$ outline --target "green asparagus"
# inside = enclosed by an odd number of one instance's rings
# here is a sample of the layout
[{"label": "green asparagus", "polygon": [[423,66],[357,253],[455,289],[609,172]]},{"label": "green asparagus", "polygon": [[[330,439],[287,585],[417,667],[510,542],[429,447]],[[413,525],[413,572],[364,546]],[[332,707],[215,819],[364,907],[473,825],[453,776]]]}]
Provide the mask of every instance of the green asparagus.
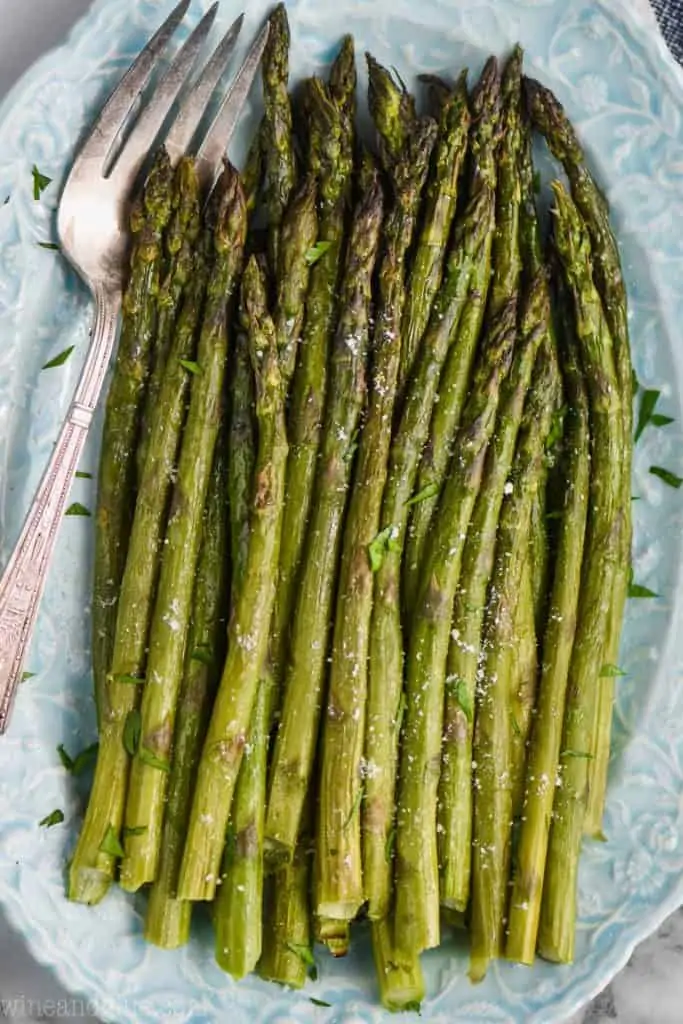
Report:
[{"label": "green asparagus", "polygon": [[[334,328],[337,285],[342,256],[345,211],[351,182],[353,139],[352,118],[347,125],[340,117],[340,108],[329,99],[325,84],[314,78],[309,89],[310,146],[309,165],[317,180],[320,204],[319,231],[322,240],[331,244],[312,268],[309,292],[306,305],[306,320],[294,378],[288,420],[290,446],[279,572],[271,645],[271,656],[276,685],[280,688],[285,668],[286,653],[297,583],[297,577],[313,494],[325,400],[329,341]],[[351,76],[355,88],[355,68],[340,76],[339,95],[345,95],[340,86]]]},{"label": "green asparagus", "polygon": [[142,198],[134,204],[131,216],[132,250],[129,279],[123,302],[123,322],[114,372],[107,399],[98,482],[98,493],[95,523],[95,557],[92,636],[93,664],[98,722],[102,732],[107,721],[118,717],[117,698],[122,695],[108,692],[107,678],[111,665],[120,585],[124,570],[135,495],[135,453],[156,325],[156,303],[162,260],[162,237],[171,214],[172,188],[172,170],[165,149],[158,152],[144,188]]},{"label": "green asparagus", "polygon": [[[368,339],[372,278],[377,252],[384,204],[377,172],[354,216],[342,289],[341,313],[331,354],[330,381],[310,523],[306,536],[307,558],[302,567],[292,624],[290,648],[282,709],[272,762],[265,838],[273,851],[291,859],[299,830],[315,754],[327,652],[330,615],[347,493],[353,465],[352,451],[365,397],[365,364]],[[326,893],[328,864],[327,833],[319,837],[317,914],[333,917],[320,893]],[[323,781],[320,792],[322,822],[328,788]],[[323,754],[322,775],[330,773]]]},{"label": "green asparagus", "polygon": [[396,906],[395,940],[401,961],[439,943],[439,889],[437,844],[437,788],[439,780],[444,698],[444,683],[453,601],[460,574],[464,542],[483,474],[486,453],[493,432],[502,383],[509,371],[516,331],[516,303],[510,302],[489,328],[455,442],[454,451],[424,561],[408,649],[406,684],[407,703],[401,752],[397,819]]},{"label": "green asparagus", "polygon": [[[393,862],[386,852],[394,822],[395,783],[398,752],[398,717],[403,688],[403,643],[400,596],[400,570],[411,497],[422,449],[427,437],[440,370],[468,302],[472,277],[487,252],[494,212],[494,195],[486,186],[473,197],[456,232],[453,247],[447,259],[445,279],[437,298],[406,394],[400,422],[391,445],[388,476],[382,504],[381,528],[392,531],[392,543],[375,575],[370,638],[367,713],[364,756],[369,769],[366,777],[362,821],[364,889],[370,919],[381,919],[388,913]],[[341,841],[335,843],[341,856],[350,855],[357,860],[357,852]],[[337,809],[336,816],[344,820],[350,809]],[[350,767],[356,774],[359,765],[353,763]]]},{"label": "green asparagus", "polygon": [[[608,205],[590,173],[582,148],[560,103],[550,91],[535,81],[527,81],[527,98],[535,124],[544,135],[554,156],[561,161],[569,179],[573,198],[586,224],[591,241],[595,282],[602,301],[606,322],[614,343],[614,358],[621,403],[623,446],[620,460],[623,488],[622,499],[623,514],[620,545],[621,551],[614,584],[606,645],[605,662],[617,664],[625,602],[627,598],[632,538],[631,493],[631,471],[633,455],[632,368],[628,323],[627,299],[618,246],[610,226]],[[615,677],[607,676],[596,680],[598,695],[592,745],[593,758],[589,766],[589,793],[585,829],[589,835],[601,837],[610,745],[610,738]]]},{"label": "green asparagus", "polygon": [[100,741],[94,781],[82,830],[69,868],[68,897],[78,902],[97,903],[105,896],[115,872],[115,857],[101,847],[110,828],[119,837],[123,818],[130,761],[122,740],[128,714],[137,706],[137,687],[120,681],[110,671],[140,676],[144,667],[144,642],[138,661],[121,669],[118,654],[123,654],[123,634],[117,648],[117,613],[120,609],[119,590],[124,572],[132,516],[135,449],[155,321],[154,314],[159,273],[162,231],[170,214],[171,168],[164,150],[157,156],[145,188],[142,202],[136,206],[132,221],[134,244],[131,260],[131,276],[124,302],[124,321],[115,370],[107,404],[100,469],[95,550],[95,589],[93,605],[93,654],[100,723]]},{"label": "green asparagus", "polygon": [[458,185],[467,147],[470,118],[466,88],[467,72],[464,72],[442,106],[433,160],[433,168],[428,182],[421,228],[413,260],[402,323],[402,348],[398,390],[402,392],[411,374],[420,343],[428,324],[432,305],[441,285],[448,240],[458,201]]},{"label": "green asparagus", "polygon": [[264,906],[263,952],[257,969],[260,977],[298,990],[304,986],[312,959],[309,902],[310,854],[299,846],[292,862],[266,878]]},{"label": "green asparagus", "polygon": [[419,1012],[420,1005],[425,996],[425,987],[419,958],[417,954],[408,960],[397,957],[391,931],[391,920],[385,920],[372,923],[372,946],[381,1004],[387,1009],[393,1012],[413,1010]]},{"label": "green asparagus", "polygon": [[262,936],[264,803],[271,701],[270,682],[267,678],[261,680],[252,714],[248,740],[232,805],[222,873],[222,884],[218,890],[214,910],[216,960],[222,968],[238,980],[254,970],[261,956]]},{"label": "green asparagus", "polygon": [[309,254],[318,237],[318,222],[316,210],[316,186],[314,177],[307,177],[294,192],[281,222],[279,244],[279,254],[276,278],[276,299],[274,320],[283,386],[286,392],[295,367],[298,345],[304,319],[305,304],[309,280]]},{"label": "green asparagus", "polygon": [[[503,386],[496,434],[487,457],[482,486],[475,505],[463,554],[462,583],[456,593],[448,661],[442,774],[439,789],[439,837],[441,902],[446,906],[464,912],[469,899],[471,860],[472,812],[472,740],[476,684],[487,591],[493,564],[497,526],[505,489],[513,460],[517,434],[538,348],[551,316],[546,276],[541,272],[532,283],[521,317],[520,334],[509,378]],[[518,160],[521,137],[521,52],[517,49],[506,66],[502,88],[503,116],[503,140],[500,148],[492,281],[488,315],[495,318],[506,303],[517,298],[520,277],[519,218],[521,195]]]},{"label": "green asparagus", "polygon": [[502,953],[507,902],[512,820],[511,749],[512,717],[514,702],[510,689],[512,668],[514,663],[516,608],[529,547],[529,530],[534,494],[542,474],[546,441],[551,425],[558,385],[557,368],[546,334],[537,361],[520,431],[511,478],[512,487],[505,498],[501,512],[492,577],[491,595],[484,628],[483,657],[474,736],[474,812],[472,858],[471,937],[470,978],[478,982],[485,974],[489,961]]},{"label": "green asparagus", "polygon": [[193,158],[183,157],[176,168],[173,189],[172,213],[165,239],[165,274],[160,286],[157,301],[158,313],[151,372],[146,391],[142,424],[137,453],[137,465],[138,479],[144,474],[154,412],[159,397],[184,292],[188,285],[193,268],[192,255],[196,246],[201,224],[199,185]]},{"label": "green asparagus", "polygon": [[270,17],[270,32],[263,58],[262,69],[264,92],[263,147],[265,203],[269,218],[269,235],[268,246],[271,271],[276,274],[278,264],[280,226],[296,181],[296,168],[293,138],[291,103],[288,92],[290,33],[285,3],[279,3]]},{"label": "green asparagus", "polygon": [[207,498],[201,548],[194,587],[192,616],[188,637],[182,686],[180,694],[174,742],[173,763],[165,812],[158,876],[150,892],[144,932],[147,941],[164,948],[177,948],[189,940],[192,903],[176,899],[177,881],[197,765],[224,655],[225,615],[228,585],[227,458],[221,430]]},{"label": "green asparagus", "polygon": [[605,648],[604,641],[618,565],[622,556],[622,520],[629,510],[622,507],[622,482],[623,420],[613,344],[600,297],[593,283],[590,245],[586,227],[575,204],[560,183],[555,183],[555,243],[573,304],[581,358],[589,393],[592,437],[590,501],[575,641],[570,664],[560,766],[560,784],[556,791],[548,851],[538,944],[539,953],[548,959],[566,962],[573,960],[577,869],[588,798],[589,768],[598,682],[604,662]]},{"label": "green asparagus", "polygon": [[[370,546],[378,533],[383,489],[387,471],[390,436],[400,354],[400,326],[406,256],[412,239],[435,132],[434,123],[415,118],[412,98],[395,84],[390,75],[369,57],[370,107],[380,138],[380,150],[393,187],[393,200],[383,228],[383,252],[379,272],[379,298],[372,346],[373,364],[369,398],[343,540],[323,745],[326,774],[340,772],[334,787],[337,810],[333,822],[325,809],[321,814],[321,839],[327,844],[324,849],[337,851],[318,890],[317,913],[350,920],[363,899],[360,854],[360,781],[358,770],[363,752],[364,722],[372,592]],[[280,821],[286,823],[287,800],[279,800]],[[356,855],[339,855],[342,843]],[[338,763],[334,766],[331,752],[335,750]]]},{"label": "green asparagus", "polygon": [[513,460],[524,404],[539,346],[546,332],[550,313],[545,273],[541,270],[531,287],[520,322],[520,335],[509,377],[503,386],[497,431],[487,456],[483,482],[475,505],[463,555],[462,585],[456,593],[451,640],[448,653],[442,773],[439,788],[441,899],[445,906],[464,911],[469,900],[472,850],[472,750],[475,698],[488,586],[492,570],[500,512]]},{"label": "green asparagus", "polygon": [[269,628],[274,600],[274,581],[279,552],[287,445],[284,417],[284,397],[273,320],[268,316],[264,277],[255,257],[248,262],[242,282],[242,297],[256,387],[256,413],[258,421],[258,447],[254,478],[255,482],[250,534],[243,581],[234,601],[228,632],[228,654],[201,758],[180,876],[179,898],[196,900],[212,899],[215,893],[232,799],[267,652]]},{"label": "green asparagus", "polygon": [[213,228],[213,262],[209,274],[197,358],[199,372],[194,376],[166,533],[164,552],[151,627],[145,684],[142,697],[140,742],[132,764],[126,806],[125,856],[121,865],[120,885],[131,892],[156,878],[159,859],[164,806],[167,793],[171,751],[192,600],[192,592],[201,536],[200,525],[205,505],[221,411],[228,342],[226,326],[227,305],[240,273],[246,226],[246,211],[238,173],[227,164],[212,197],[207,216]]},{"label": "green asparagus", "polygon": [[[407,615],[415,608],[420,569],[431,520],[437,504],[441,482],[444,478],[451,450],[451,444],[457,430],[470,381],[471,371],[484,319],[491,278],[491,251],[495,224],[493,218],[480,265],[472,280],[470,291],[471,301],[463,316],[458,336],[445,363],[439,385],[439,401],[435,403],[428,443],[423,454],[415,488],[417,493],[424,494],[429,487],[436,492],[413,507],[407,539],[403,573],[403,601]],[[495,194],[497,179],[496,153],[500,135],[501,85],[497,61],[492,57],[487,63],[471,100],[472,123],[469,143],[471,170],[470,195],[486,187]]]},{"label": "green asparagus", "polygon": [[562,335],[562,361],[568,406],[565,478],[568,482],[560,524],[553,583],[543,647],[544,655],[535,716],[532,727],[525,784],[524,802],[514,868],[506,952],[508,958],[527,964],[534,963],[551,819],[558,770],[568,673],[574,640],[586,527],[590,478],[590,434],[588,400],[572,325],[568,323]]}]

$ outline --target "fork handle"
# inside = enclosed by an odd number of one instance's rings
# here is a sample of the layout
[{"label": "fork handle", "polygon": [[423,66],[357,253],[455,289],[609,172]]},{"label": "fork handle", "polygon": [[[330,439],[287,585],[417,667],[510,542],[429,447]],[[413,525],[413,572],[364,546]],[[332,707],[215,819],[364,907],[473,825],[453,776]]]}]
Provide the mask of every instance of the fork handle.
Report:
[{"label": "fork handle", "polygon": [[73,400],[25,521],[19,538],[0,581],[0,734],[6,732],[27,648],[30,642],[59,526],[63,518],[72,481],[78,466],[89,428],[102,388],[114,346],[121,303],[120,294],[95,290],[95,317],[89,349]]}]

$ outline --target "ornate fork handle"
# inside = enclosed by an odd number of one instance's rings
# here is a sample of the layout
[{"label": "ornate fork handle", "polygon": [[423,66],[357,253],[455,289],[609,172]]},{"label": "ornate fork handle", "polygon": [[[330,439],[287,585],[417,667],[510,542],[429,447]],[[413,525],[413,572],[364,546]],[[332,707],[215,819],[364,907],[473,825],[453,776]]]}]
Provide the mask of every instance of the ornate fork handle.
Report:
[{"label": "ornate fork handle", "polygon": [[26,519],[16,546],[0,581],[0,734],[6,731],[27,647],[30,640],[59,526],[64,514],[69,493],[103,384],[114,346],[121,300],[120,294],[94,289],[96,308],[91,344],[72,403]]}]

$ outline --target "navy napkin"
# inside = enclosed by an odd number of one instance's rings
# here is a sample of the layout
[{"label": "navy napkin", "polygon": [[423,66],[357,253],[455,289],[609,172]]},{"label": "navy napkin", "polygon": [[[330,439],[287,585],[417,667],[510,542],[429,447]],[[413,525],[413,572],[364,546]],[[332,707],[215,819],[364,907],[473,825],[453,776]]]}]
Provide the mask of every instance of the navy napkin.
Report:
[{"label": "navy napkin", "polygon": [[651,0],[664,36],[672,52],[678,61],[683,63],[683,0]]}]

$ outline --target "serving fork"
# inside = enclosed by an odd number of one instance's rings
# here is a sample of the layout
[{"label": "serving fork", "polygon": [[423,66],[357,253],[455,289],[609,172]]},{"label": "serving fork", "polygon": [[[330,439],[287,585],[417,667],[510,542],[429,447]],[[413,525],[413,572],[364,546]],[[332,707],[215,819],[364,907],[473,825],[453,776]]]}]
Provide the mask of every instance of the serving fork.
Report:
[{"label": "serving fork", "polygon": [[220,173],[223,157],[257,72],[268,36],[268,24],[261,30],[223,97],[213,121],[200,141],[201,123],[233,53],[242,26],[243,14],[234,22],[198,75],[188,84],[217,14],[218,2],[210,8],[177,53],[129,129],[139,101],[188,10],[191,0],[181,0],[133,63],[104,106],[75,159],[63,189],[58,210],[58,231],[63,252],[92,291],[95,309],[89,349],[75,394],[9,562],[0,580],[0,734],[6,731],[26,651],[32,634],[58,530],[114,348],[125,280],[129,236],[128,219],[130,200],[148,154],[162,136],[173,165],[186,153],[194,153],[200,183],[208,193]]}]

